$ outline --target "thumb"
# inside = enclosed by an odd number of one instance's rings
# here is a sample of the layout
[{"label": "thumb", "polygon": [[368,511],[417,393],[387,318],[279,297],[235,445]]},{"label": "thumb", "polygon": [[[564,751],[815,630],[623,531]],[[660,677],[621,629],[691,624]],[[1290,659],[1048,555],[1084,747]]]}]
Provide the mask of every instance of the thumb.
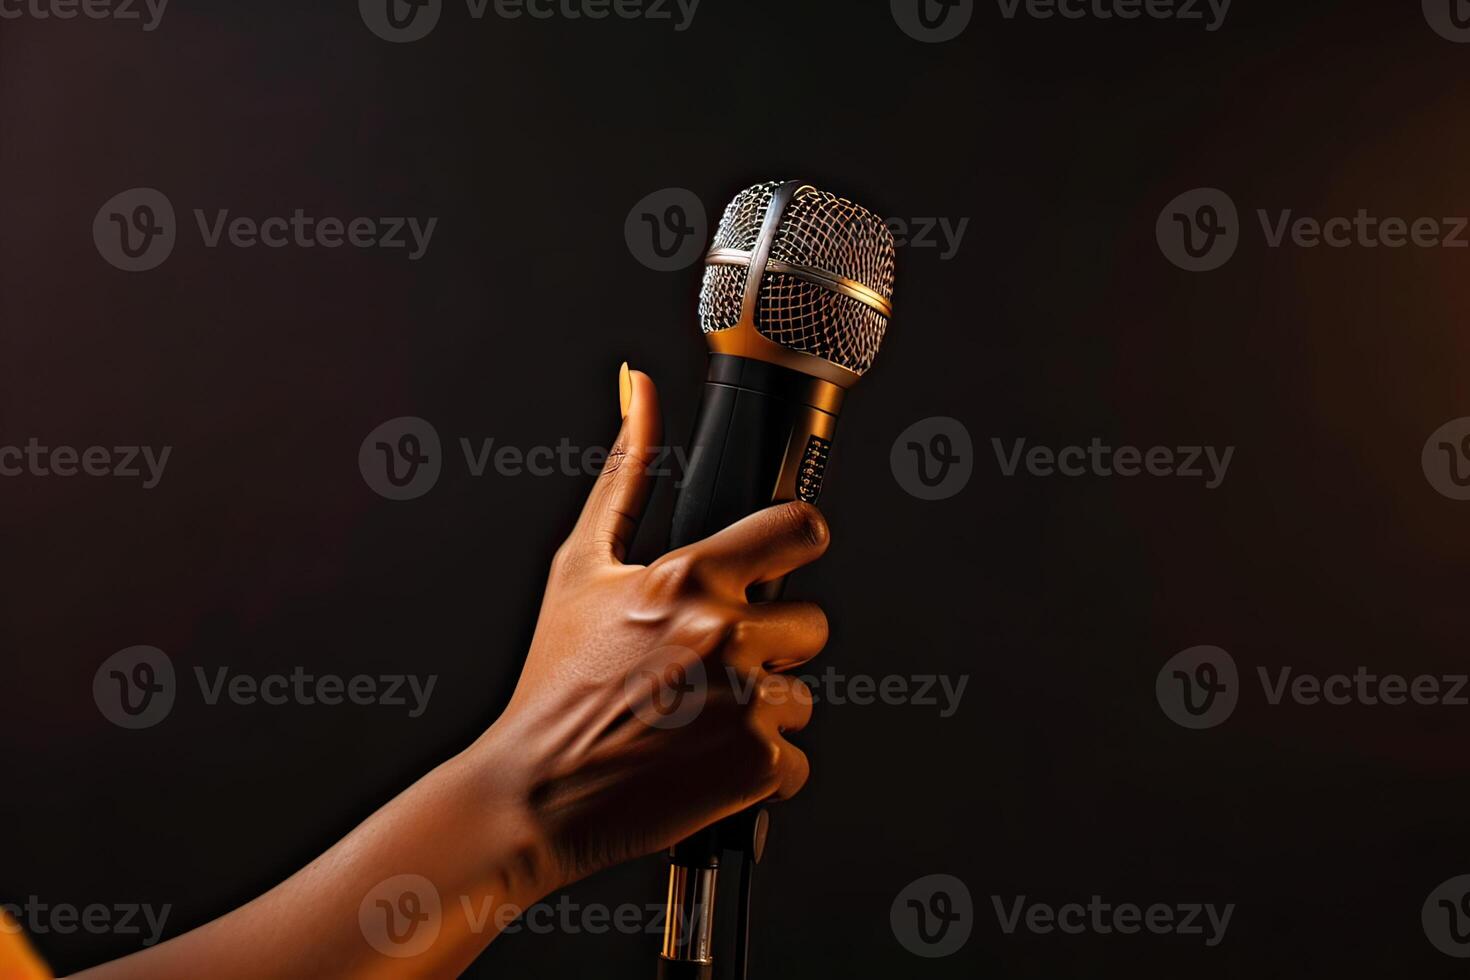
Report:
[{"label": "thumb", "polygon": [[659,451],[662,429],[657,390],[651,378],[642,372],[631,371],[625,361],[619,372],[620,403],[623,415],[622,427],[587,501],[569,542],[580,554],[622,561],[626,555],[651,490],[653,478],[649,471]]}]

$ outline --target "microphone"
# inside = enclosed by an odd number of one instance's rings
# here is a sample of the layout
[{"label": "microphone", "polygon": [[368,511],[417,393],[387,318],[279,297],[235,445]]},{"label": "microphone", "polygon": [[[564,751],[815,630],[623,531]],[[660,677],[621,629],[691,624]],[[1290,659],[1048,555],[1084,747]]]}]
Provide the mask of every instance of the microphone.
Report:
[{"label": "microphone", "polygon": [[[669,548],[680,548],[772,504],[795,500],[816,503],[822,493],[838,417],[846,393],[873,364],[892,313],[896,243],[885,221],[852,202],[798,180],[760,183],[740,193],[726,208],[706,259],[698,313],[710,351],[708,372],[690,446],[689,466],[675,501]],[[708,980],[713,974],[714,901],[722,852],[730,849],[743,855],[735,976],[744,973],[751,864],[759,859],[768,825],[764,811],[746,812],[700,832],[673,847],[659,978]],[[778,598],[784,582],[772,582],[750,591],[752,602]]]}]

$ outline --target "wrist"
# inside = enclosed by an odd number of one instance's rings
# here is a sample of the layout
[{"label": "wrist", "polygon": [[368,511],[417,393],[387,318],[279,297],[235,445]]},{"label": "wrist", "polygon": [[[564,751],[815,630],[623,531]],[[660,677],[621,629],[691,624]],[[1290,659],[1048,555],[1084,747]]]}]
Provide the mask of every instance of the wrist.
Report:
[{"label": "wrist", "polygon": [[484,888],[523,908],[567,884],[554,844],[552,832],[535,806],[536,770],[523,739],[516,738],[498,721],[469,747],[445,765],[469,813],[479,816],[472,823],[471,838],[485,876]]}]

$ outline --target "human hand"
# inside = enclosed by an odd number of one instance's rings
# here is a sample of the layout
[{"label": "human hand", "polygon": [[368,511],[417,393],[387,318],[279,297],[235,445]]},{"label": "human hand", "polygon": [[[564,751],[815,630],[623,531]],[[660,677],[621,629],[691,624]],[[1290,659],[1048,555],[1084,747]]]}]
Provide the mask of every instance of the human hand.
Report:
[{"label": "human hand", "polygon": [[811,717],[812,693],[800,680],[779,673],[811,660],[828,640],[827,618],[815,604],[801,602],[748,603],[746,588],[783,577],[826,551],[829,529],[819,511],[803,503],[778,504],[643,567],[623,562],[651,488],[650,468],[662,436],[657,393],[651,378],[625,368],[620,378],[625,417],[621,432],[577,525],[554,558],[533,643],[511,703],[483,740],[497,745],[496,766],[515,765],[564,881],[658,850],[717,820],[766,799],[787,799],[801,789],[810,774],[807,757],[784,736],[801,730]]}]

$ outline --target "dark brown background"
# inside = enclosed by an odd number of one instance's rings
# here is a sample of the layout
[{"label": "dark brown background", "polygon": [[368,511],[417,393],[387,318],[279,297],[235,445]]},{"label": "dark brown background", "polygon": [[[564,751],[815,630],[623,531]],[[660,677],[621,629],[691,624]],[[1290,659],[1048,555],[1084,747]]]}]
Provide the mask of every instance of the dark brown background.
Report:
[{"label": "dark brown background", "polygon": [[[358,443],[388,417],[423,415],[451,445],[460,435],[522,445],[607,441],[616,426],[615,370],[624,357],[661,382],[670,433],[688,432],[704,353],[692,319],[698,272],[652,273],[628,254],[622,224],[634,201],[664,186],[693,188],[714,217],[730,194],[757,180],[798,174],[891,215],[972,219],[958,257],[909,248],[900,255],[899,312],[878,365],[849,403],[826,504],[836,543],[792,590],[823,601],[835,625],[826,663],[850,672],[971,674],[960,714],[941,720],[933,708],[827,706],[804,738],[816,768],[808,792],[778,813],[757,918],[756,977],[1449,976],[1458,967],[1425,942],[1418,909],[1431,888],[1466,867],[1467,708],[1267,707],[1254,669],[1462,671],[1468,509],[1433,492],[1418,464],[1427,434],[1466,411],[1466,251],[1266,249],[1252,213],[1464,215],[1469,50],[1440,39],[1414,4],[1237,2],[1219,33],[1177,22],[1005,21],[985,2],[960,40],[923,46],[897,29],[885,4],[704,0],[689,32],[640,21],[470,21],[455,2],[428,40],[393,47],[366,31],[353,4],[173,2],[156,33],[113,22],[0,21],[0,444],[171,444],[175,452],[158,490],[104,480],[0,480],[3,778],[0,901],[172,903],[169,935],[215,917],[282,879],[492,720],[516,679],[549,555],[574,518],[588,479],[470,479],[452,456],[437,489],[412,504],[379,499],[357,473]],[[128,276],[99,259],[89,229],[101,202],[134,185],[161,188],[181,212],[440,216],[428,257],[412,264],[399,252],[203,249],[192,227],[160,270]],[[89,694],[100,661],[134,643],[160,646],[181,669],[439,674],[427,715],[380,708],[209,708],[187,696],[158,728],[126,733],[101,718]],[[1094,436],[1116,443],[1236,445],[1228,480],[1212,493],[1192,481],[1001,478],[989,439],[1083,445]],[[1084,902],[1095,892],[1112,901],[1237,903],[1224,944],[1174,937],[1003,936],[988,896]],[[656,937],[519,935],[495,942],[470,976],[650,976]],[[1220,272],[1191,276],[1166,263],[1154,241],[1154,218],[1174,195],[1199,185],[1226,188],[1250,224],[1237,256]],[[1249,680],[1234,718],[1205,733],[1176,728],[1154,703],[1154,675],[1169,655],[1202,642],[1228,648]],[[956,499],[926,504],[902,492],[889,470],[888,449],[904,427],[934,414],[963,419],[978,449],[975,480]],[[889,902],[914,877],[957,874],[976,896],[976,931],[961,954],[931,962],[907,954],[888,929]],[[575,887],[578,901],[658,902],[663,871],[655,858]],[[136,948],[129,937],[49,935],[36,941],[57,970],[73,970]]]}]

